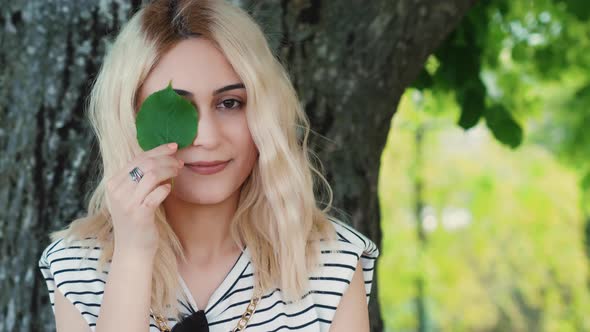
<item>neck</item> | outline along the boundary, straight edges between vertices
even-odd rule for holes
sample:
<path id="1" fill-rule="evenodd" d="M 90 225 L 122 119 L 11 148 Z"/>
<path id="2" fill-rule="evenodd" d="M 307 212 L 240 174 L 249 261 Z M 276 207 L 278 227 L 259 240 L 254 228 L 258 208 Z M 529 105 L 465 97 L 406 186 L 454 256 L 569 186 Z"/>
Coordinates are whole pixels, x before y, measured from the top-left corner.
<path id="1" fill-rule="evenodd" d="M 237 208 L 240 190 L 238 190 L 225 200 L 215 204 L 199 204 L 185 201 L 181 199 L 173 194 L 169 195 L 163 203 L 165 208 L 167 220 L 179 239 L 182 245 L 184 254 L 189 262 L 207 262 L 214 261 L 216 258 L 237 248 L 230 235 L 230 228 L 231 220 Z"/>

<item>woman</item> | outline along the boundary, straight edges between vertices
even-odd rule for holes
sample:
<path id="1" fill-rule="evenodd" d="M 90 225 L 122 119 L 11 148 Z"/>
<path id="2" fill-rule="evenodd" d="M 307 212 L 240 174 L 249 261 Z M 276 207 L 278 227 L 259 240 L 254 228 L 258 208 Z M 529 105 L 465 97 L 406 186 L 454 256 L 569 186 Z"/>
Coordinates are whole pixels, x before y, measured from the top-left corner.
<path id="1" fill-rule="evenodd" d="M 376 245 L 359 232 L 328 215 L 332 197 L 324 211 L 317 207 L 314 192 L 314 172 L 332 194 L 324 177 L 312 166 L 307 148 L 309 123 L 285 71 L 272 53 L 260 29 L 245 12 L 222 1 L 187 0 L 183 1 L 155 0 L 136 13 L 117 36 L 94 83 L 89 105 L 89 118 L 99 140 L 103 164 L 100 181 L 89 202 L 88 215 L 71 223 L 66 229 L 51 234 L 52 240 L 38 263 L 48 286 L 59 332 L 72 331 L 177 331 L 228 331 L 244 329 L 251 331 L 303 330 L 308 331 L 369 331 L 367 306 L 377 251 Z M 171 80 L 175 90 L 199 110 L 198 133 L 191 145 L 180 149 L 174 144 L 160 146 L 143 152 L 136 139 L 135 117 L 146 97 L 166 87 Z"/>

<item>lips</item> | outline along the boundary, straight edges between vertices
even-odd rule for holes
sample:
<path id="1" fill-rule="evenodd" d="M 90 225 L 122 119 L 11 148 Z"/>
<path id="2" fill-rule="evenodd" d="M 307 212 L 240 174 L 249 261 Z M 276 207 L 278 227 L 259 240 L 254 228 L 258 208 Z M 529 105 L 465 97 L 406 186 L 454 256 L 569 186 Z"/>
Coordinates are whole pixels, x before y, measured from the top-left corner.
<path id="1" fill-rule="evenodd" d="M 222 161 L 224 160 L 217 160 L 213 161 L 205 161 L 190 163 L 186 163 L 186 165 L 188 165 L 200 167 L 204 167 L 215 166 L 229 162 L 227 161 L 229 160 Z"/>
<path id="2" fill-rule="evenodd" d="M 192 164 L 184 164 L 188 169 L 199 174 L 206 175 L 217 173 L 223 170 L 231 160 L 226 161 L 222 161 L 204 162 L 200 162 Z"/>

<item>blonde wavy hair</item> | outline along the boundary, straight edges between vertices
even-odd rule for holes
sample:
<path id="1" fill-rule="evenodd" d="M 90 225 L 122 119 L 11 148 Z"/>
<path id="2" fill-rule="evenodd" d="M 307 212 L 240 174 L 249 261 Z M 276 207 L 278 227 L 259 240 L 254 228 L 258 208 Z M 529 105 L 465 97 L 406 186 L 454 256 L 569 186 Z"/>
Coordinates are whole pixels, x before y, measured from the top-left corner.
<path id="1" fill-rule="evenodd" d="M 317 266 L 319 261 L 318 240 L 336 238 L 328 211 L 332 206 L 332 191 L 325 177 L 319 159 L 308 148 L 309 123 L 286 71 L 273 54 L 262 31 L 245 10 L 220 0 L 157 0 L 143 6 L 124 26 L 108 50 L 93 86 L 87 107 L 87 115 L 99 142 L 102 161 L 97 180 L 98 184 L 89 199 L 87 216 L 72 221 L 66 228 L 50 234 L 53 241 L 60 238 L 89 239 L 102 247 L 99 265 L 102 270 L 106 261 L 112 258 L 114 247 L 112 224 L 105 196 L 106 181 L 141 151 L 136 139 L 135 116 L 137 109 L 137 95 L 143 81 L 164 53 L 184 38 L 207 38 L 221 50 L 244 83 L 248 96 L 247 122 L 253 139 L 259 151 L 259 157 L 251 173 L 242 186 L 237 210 L 231 224 L 231 237 L 241 247 L 248 245 L 254 270 L 255 291 L 265 291 L 279 286 L 288 300 L 297 300 L 306 292 L 309 272 Z M 180 318 L 177 306 L 178 274 L 177 259 L 185 260 L 180 242 L 167 222 L 163 205 L 156 210 L 156 220 L 160 233 L 159 247 L 155 257 L 152 279 L 151 306 L 153 310 Z M 322 185 L 329 200 L 324 209 L 319 209 L 314 185 Z M 317 160 L 317 169 L 311 157 Z"/>

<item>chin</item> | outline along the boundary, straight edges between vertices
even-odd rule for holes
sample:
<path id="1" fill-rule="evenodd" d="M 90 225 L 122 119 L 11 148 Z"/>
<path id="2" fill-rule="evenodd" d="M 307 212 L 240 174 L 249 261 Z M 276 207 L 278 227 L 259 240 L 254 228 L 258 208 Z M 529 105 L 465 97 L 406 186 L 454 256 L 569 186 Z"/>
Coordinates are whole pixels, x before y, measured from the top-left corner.
<path id="1" fill-rule="evenodd" d="M 214 191 L 194 192 L 189 189 L 185 191 L 181 188 L 177 188 L 180 190 L 175 190 L 170 194 L 175 196 L 175 198 L 189 203 L 201 205 L 213 205 L 218 204 L 223 202 L 231 197 L 231 193 L 222 191 Z"/>

